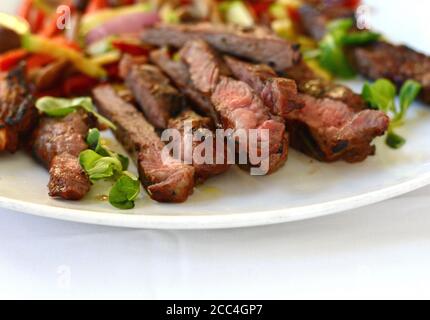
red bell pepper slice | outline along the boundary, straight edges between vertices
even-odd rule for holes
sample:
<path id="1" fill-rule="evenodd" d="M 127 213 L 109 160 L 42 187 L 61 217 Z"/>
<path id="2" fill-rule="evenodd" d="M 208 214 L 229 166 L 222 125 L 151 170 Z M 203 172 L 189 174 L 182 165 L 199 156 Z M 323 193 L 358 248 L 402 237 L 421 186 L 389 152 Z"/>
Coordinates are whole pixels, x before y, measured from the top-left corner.
<path id="1" fill-rule="evenodd" d="M 48 55 L 42 54 L 34 54 L 27 58 L 27 69 L 28 71 L 43 67 L 49 64 L 55 60 L 54 58 Z"/>
<path id="2" fill-rule="evenodd" d="M 356 8 L 361 4 L 361 0 L 344 0 L 344 4 L 343 5 L 348 8 L 354 9 L 358 9 Z"/>
<path id="3" fill-rule="evenodd" d="M 27 56 L 27 51 L 23 49 L 15 49 L 17 50 L 12 50 L 0 55 L 0 71 L 8 71 L 11 69 Z"/>
<path id="4" fill-rule="evenodd" d="M 117 63 L 114 63 L 104 66 L 105 70 L 107 71 L 108 77 L 110 80 L 115 81 L 120 81 L 122 80 L 119 74 L 119 64 Z"/>
<path id="5" fill-rule="evenodd" d="M 44 27 L 45 19 L 46 18 L 44 13 L 40 10 L 38 10 L 38 11 L 34 13 L 34 20 L 32 24 L 31 25 L 32 32 L 36 33 L 38 32 Z"/>
<path id="6" fill-rule="evenodd" d="M 251 0 L 253 1 L 248 1 L 248 4 L 250 8 L 251 8 L 255 16 L 258 17 L 268 12 L 270 7 L 274 2 L 273 0 Z"/>
<path id="7" fill-rule="evenodd" d="M 287 7 L 288 14 L 291 20 L 295 23 L 300 23 L 301 19 L 301 17 L 298 8 L 290 6 Z"/>
<path id="8" fill-rule="evenodd" d="M 112 42 L 112 46 L 122 52 L 125 53 L 136 56 L 148 55 L 149 52 L 148 49 L 142 46 L 137 44 L 129 43 L 119 40 L 113 40 Z"/>
<path id="9" fill-rule="evenodd" d="M 82 74 L 77 74 L 79 75 L 74 75 L 66 79 L 63 85 L 63 93 L 67 96 L 74 96 L 79 95 L 86 94 L 90 92 L 92 88 L 98 84 L 98 80 Z"/>
<path id="10" fill-rule="evenodd" d="M 36 92 L 34 93 L 36 98 L 39 98 L 47 96 L 58 97 L 62 97 L 64 96 L 63 89 L 61 86 L 59 87 L 47 90 L 41 91 Z"/>

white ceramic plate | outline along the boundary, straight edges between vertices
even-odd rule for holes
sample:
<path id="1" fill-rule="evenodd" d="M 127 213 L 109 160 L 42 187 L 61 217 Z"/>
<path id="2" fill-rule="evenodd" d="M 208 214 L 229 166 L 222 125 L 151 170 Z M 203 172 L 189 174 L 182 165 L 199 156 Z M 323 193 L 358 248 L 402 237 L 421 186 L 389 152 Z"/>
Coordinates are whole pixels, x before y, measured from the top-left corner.
<path id="1" fill-rule="evenodd" d="M 114 209 L 107 203 L 99 200 L 104 188 L 96 186 L 84 201 L 74 203 L 49 199 L 46 188 L 48 173 L 24 153 L 0 156 L 0 206 L 21 212 L 59 219 L 95 224 L 139 228 L 176 229 L 199 229 L 226 228 L 265 225 L 299 220 L 331 214 L 367 205 L 406 193 L 430 183 L 430 110 L 416 104 L 412 110 L 406 127 L 400 132 L 409 140 L 407 144 L 401 151 L 393 151 L 386 147 L 381 139 L 377 141 L 377 155 L 360 164 L 352 165 L 344 163 L 328 164 L 319 163 L 292 150 L 288 165 L 277 173 L 268 177 L 252 177 L 236 168 L 223 176 L 210 180 L 203 186 L 196 189 L 195 193 L 187 203 L 178 205 L 159 204 L 152 201 L 144 194 L 134 210 L 124 212 Z M 3 1 L 0 5 L 0 10 L 6 11 L 12 5 L 12 1 Z M 412 37 L 405 33 L 406 39 L 396 39 L 413 41 Z M 357 82 L 352 85 L 359 89 L 363 83 Z M 384 27 L 384 19 L 374 20 Z M 393 29 L 382 29 L 391 36 Z M 416 18 L 409 23 L 416 23 Z"/>

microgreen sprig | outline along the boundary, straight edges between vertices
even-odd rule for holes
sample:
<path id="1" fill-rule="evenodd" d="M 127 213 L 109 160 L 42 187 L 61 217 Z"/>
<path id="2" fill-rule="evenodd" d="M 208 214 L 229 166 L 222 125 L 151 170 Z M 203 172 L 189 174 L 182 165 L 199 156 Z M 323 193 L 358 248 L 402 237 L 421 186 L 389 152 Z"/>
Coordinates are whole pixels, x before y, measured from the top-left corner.
<path id="1" fill-rule="evenodd" d="M 119 154 L 109 149 L 103 142 L 98 129 L 90 129 L 86 139 L 89 149 L 82 152 L 79 157 L 79 161 L 81 166 L 93 182 L 100 180 L 109 180 L 114 183 L 109 194 L 109 202 L 115 207 L 121 209 L 132 209 L 135 205 L 135 201 L 138 197 L 140 193 L 140 183 L 138 179 L 128 171 L 129 161 L 128 157 Z"/>
<path id="2" fill-rule="evenodd" d="M 304 57 L 310 59 L 317 59 L 322 67 L 330 72 L 334 75 L 343 78 L 352 78 L 356 73 L 350 65 L 345 52 L 345 46 L 362 45 L 377 41 L 380 37 L 380 34 L 369 31 L 362 31 L 350 32 L 355 22 L 350 18 L 334 20 L 328 25 L 326 34 L 322 40 L 318 43 L 318 49 L 307 52 L 304 53 Z"/>
<path id="3" fill-rule="evenodd" d="M 419 94 L 422 87 L 421 84 L 413 80 L 409 80 L 405 82 L 400 91 L 399 96 L 400 104 L 396 104 L 395 98 L 396 96 L 396 87 L 392 82 L 386 79 L 380 79 L 373 83 L 365 83 L 362 92 L 363 98 L 374 108 L 382 111 L 390 115 L 391 120 L 386 139 L 387 145 L 394 149 L 399 149 L 406 143 L 406 139 L 395 133 L 395 129 L 403 125 L 404 125 L 408 109 Z"/>
<path id="4" fill-rule="evenodd" d="M 51 117 L 64 117 L 80 108 L 84 109 L 87 112 L 93 114 L 97 118 L 100 123 L 107 125 L 110 129 L 116 130 L 116 126 L 110 121 L 98 113 L 90 97 L 81 97 L 69 99 L 63 98 L 58 98 L 46 96 L 41 98 L 36 101 L 36 108 L 41 112 Z"/>

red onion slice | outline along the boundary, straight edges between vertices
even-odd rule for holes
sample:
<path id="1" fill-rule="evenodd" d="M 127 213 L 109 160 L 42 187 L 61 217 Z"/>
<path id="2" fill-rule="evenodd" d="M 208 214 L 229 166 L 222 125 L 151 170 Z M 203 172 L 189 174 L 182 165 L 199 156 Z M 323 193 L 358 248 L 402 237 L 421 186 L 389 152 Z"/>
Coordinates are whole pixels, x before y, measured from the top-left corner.
<path id="1" fill-rule="evenodd" d="M 143 28 L 152 26 L 161 20 L 157 12 L 144 12 L 138 13 L 129 14 L 118 17 L 103 24 L 91 30 L 86 36 L 86 40 L 87 44 L 90 44 L 112 35 L 116 35 L 132 33 L 137 33 L 143 29 Z"/>

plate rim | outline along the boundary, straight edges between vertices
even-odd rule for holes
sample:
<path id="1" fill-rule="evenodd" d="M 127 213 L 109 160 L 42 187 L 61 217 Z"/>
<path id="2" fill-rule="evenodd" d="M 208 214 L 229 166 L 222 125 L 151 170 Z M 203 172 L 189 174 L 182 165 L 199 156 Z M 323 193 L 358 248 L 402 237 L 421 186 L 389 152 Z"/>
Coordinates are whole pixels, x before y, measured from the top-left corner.
<path id="1" fill-rule="evenodd" d="M 387 200 L 416 190 L 426 186 L 430 185 L 430 170 L 408 180 L 377 190 L 335 200 L 310 205 L 267 211 L 256 211 L 245 213 L 234 213 L 223 215 L 216 214 L 208 215 L 188 215 L 180 213 L 173 215 L 156 215 L 111 213 L 77 209 L 64 208 L 18 200 L 0 196 L 0 208 L 31 215 L 65 221 L 95 225 L 135 229 L 172 230 L 208 230 L 246 228 L 261 226 L 265 226 L 312 219 L 339 213 L 348 213 L 349 211 Z"/>

